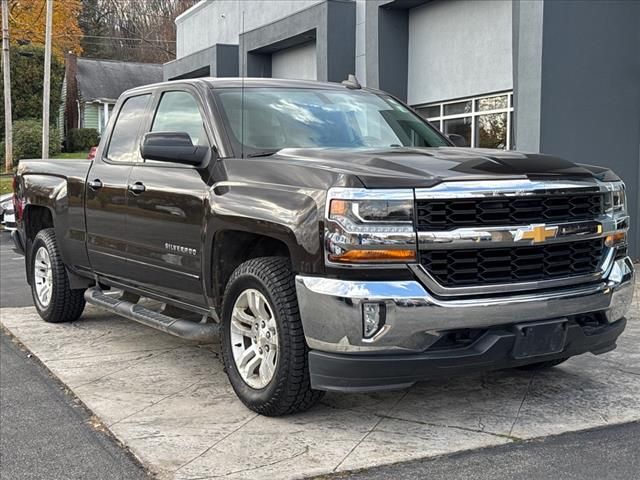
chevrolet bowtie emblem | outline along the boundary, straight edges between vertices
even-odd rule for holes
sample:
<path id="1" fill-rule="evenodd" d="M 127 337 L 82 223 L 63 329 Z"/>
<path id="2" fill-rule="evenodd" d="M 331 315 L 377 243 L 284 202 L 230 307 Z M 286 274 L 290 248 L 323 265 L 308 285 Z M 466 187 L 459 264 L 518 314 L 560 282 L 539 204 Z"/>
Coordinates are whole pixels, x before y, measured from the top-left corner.
<path id="1" fill-rule="evenodd" d="M 518 229 L 515 240 L 517 241 L 522 240 L 531 240 L 535 243 L 543 242 L 548 239 L 555 238 L 557 234 L 558 228 L 557 226 L 549 227 L 543 224 L 538 224 L 536 225 L 532 225 L 526 228 Z"/>

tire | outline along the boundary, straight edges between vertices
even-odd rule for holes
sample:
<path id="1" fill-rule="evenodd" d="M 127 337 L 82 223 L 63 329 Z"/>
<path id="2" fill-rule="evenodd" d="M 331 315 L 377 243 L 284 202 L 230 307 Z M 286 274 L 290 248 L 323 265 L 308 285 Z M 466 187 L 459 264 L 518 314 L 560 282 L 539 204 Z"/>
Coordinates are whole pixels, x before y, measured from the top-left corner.
<path id="1" fill-rule="evenodd" d="M 547 361 L 539 362 L 521 366 L 516 368 L 520 370 L 529 371 L 540 371 L 549 369 L 554 367 L 563 363 L 569 359 L 569 357 L 561 358 Z"/>
<path id="2" fill-rule="evenodd" d="M 316 404 L 325 393 L 311 389 L 308 365 L 308 348 L 305 341 L 298 306 L 293 274 L 288 260 L 280 257 L 263 257 L 250 260 L 240 265 L 233 273 L 227 285 L 223 299 L 222 336 L 221 343 L 223 360 L 229 380 L 238 397 L 249 409 L 266 416 L 279 416 L 304 411 Z M 253 349 L 255 355 L 243 365 L 241 352 Z M 264 323 L 251 308 L 252 301 L 268 320 Z M 249 364 L 261 355 L 259 366 L 252 371 Z M 271 365 L 263 378 L 263 365 Z M 239 365 L 245 373 L 240 374 Z"/>
<path id="3" fill-rule="evenodd" d="M 70 289 L 68 277 L 58 249 L 55 234 L 52 228 L 39 231 L 32 244 L 29 266 L 29 273 L 31 281 L 31 290 L 34 304 L 39 314 L 46 322 L 53 323 L 70 322 L 78 319 L 85 308 L 84 289 L 76 290 Z M 43 293 L 48 289 L 42 284 L 48 284 L 49 295 Z M 47 257 L 50 265 L 47 271 L 46 264 Z"/>

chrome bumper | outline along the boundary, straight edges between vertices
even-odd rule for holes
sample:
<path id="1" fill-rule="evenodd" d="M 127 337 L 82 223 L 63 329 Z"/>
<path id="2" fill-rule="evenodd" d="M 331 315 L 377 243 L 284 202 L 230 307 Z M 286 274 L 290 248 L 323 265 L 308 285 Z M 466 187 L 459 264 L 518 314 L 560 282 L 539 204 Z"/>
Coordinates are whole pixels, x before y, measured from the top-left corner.
<path id="1" fill-rule="evenodd" d="M 438 340 L 442 331 L 467 328 L 484 328 L 520 322 L 548 319 L 593 312 L 603 312 L 610 324 L 623 317 L 631 304 L 634 287 L 634 268 L 629 257 L 617 260 L 601 282 L 551 290 L 481 298 L 443 299 L 435 297 L 417 281 L 350 281 L 300 275 L 296 277 L 296 288 L 306 340 L 311 349 L 327 352 L 365 353 L 405 352 L 409 353 L 422 352 Z M 362 333 L 362 303 L 367 301 L 385 302 L 386 307 L 385 325 L 372 339 L 364 339 Z"/>

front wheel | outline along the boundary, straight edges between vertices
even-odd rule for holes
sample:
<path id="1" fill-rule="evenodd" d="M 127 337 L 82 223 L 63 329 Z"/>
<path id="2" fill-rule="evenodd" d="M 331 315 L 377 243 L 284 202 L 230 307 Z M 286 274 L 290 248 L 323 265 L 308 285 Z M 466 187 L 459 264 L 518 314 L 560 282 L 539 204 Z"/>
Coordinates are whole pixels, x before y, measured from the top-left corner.
<path id="1" fill-rule="evenodd" d="M 73 321 L 79 318 L 85 308 L 84 290 L 75 290 L 70 288 L 68 278 L 57 244 L 54 230 L 50 228 L 39 231 L 33 242 L 30 258 L 31 291 L 35 306 L 39 314 L 46 322 L 55 323 Z"/>
<path id="2" fill-rule="evenodd" d="M 299 313 L 293 276 L 287 259 L 277 257 L 264 257 L 247 261 L 238 267 L 232 275 L 225 292 L 223 311 L 222 349 L 223 359 L 230 382 L 241 401 L 250 409 L 267 416 L 277 416 L 308 410 L 323 397 L 323 392 L 311 390 L 308 366 L 308 353 Z"/>

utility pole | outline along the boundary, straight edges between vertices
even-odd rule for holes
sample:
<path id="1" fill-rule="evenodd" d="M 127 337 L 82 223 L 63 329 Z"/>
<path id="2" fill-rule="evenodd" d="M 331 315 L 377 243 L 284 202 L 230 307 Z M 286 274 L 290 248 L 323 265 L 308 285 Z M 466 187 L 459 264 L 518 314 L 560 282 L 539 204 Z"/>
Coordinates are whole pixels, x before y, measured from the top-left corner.
<path id="1" fill-rule="evenodd" d="M 53 0 L 46 0 L 47 5 L 46 20 L 45 54 L 44 67 L 43 107 L 42 151 L 41 155 L 43 159 L 48 158 L 49 154 L 49 120 L 50 98 L 50 86 L 51 54 L 52 32 Z"/>
<path id="2" fill-rule="evenodd" d="M 4 92 L 5 135 L 5 170 L 7 173 L 11 171 L 13 166 L 12 150 L 12 112 L 11 93 L 10 70 L 9 31 L 9 24 L 8 17 L 9 15 L 8 0 L 2 0 L 2 49 Z"/>

